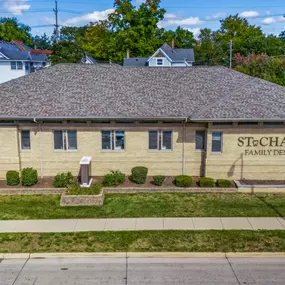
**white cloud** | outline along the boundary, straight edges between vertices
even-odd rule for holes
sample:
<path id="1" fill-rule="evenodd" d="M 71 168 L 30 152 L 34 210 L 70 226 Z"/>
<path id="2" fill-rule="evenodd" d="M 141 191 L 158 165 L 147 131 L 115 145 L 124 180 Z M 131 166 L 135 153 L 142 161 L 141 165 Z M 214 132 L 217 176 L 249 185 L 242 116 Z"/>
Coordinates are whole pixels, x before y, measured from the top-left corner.
<path id="1" fill-rule="evenodd" d="M 193 34 L 196 39 L 199 35 L 200 33 L 200 31 L 202 29 L 198 28 L 188 28 L 187 30 L 191 31 Z"/>
<path id="2" fill-rule="evenodd" d="M 113 12 L 114 12 L 114 9 L 106 9 L 108 10 L 100 11 L 95 11 L 91 13 L 85 14 L 81 16 L 68 19 L 69 20 L 64 21 L 63 25 L 73 25 L 82 24 L 86 24 L 90 22 L 93 22 L 107 19 L 108 15 Z"/>
<path id="3" fill-rule="evenodd" d="M 200 17 L 188 17 L 190 18 L 178 19 L 171 19 L 167 20 L 165 24 L 164 25 L 166 24 L 167 26 L 172 25 L 183 26 L 187 26 L 198 25 L 203 23 L 203 21 L 198 18 Z"/>
<path id="4" fill-rule="evenodd" d="M 265 13 L 267 14 L 265 15 L 270 15 L 271 13 L 270 9 L 269 11 L 268 9 Z"/>
<path id="5" fill-rule="evenodd" d="M 278 17 L 269 17 L 262 20 L 261 23 L 265 25 L 268 25 L 276 23 L 280 23 L 285 22 L 285 17 L 280 16 Z"/>
<path id="6" fill-rule="evenodd" d="M 213 15 L 209 16 L 206 17 L 206 20 L 215 20 L 220 19 L 226 16 L 226 13 L 222 12 L 218 13 L 217 13 Z"/>
<path id="7" fill-rule="evenodd" d="M 4 9 L 10 12 L 14 15 L 18 16 L 22 15 L 23 12 L 29 10 L 31 6 L 29 5 L 27 5 L 27 0 L 17 0 L 17 2 L 16 2 L 13 0 L 0 0 L 3 4 Z"/>
<path id="8" fill-rule="evenodd" d="M 164 18 L 165 19 L 176 19 L 177 17 L 177 15 L 172 13 L 165 13 Z"/>
<path id="9" fill-rule="evenodd" d="M 259 13 L 256 11 L 245 11 L 239 14 L 240 17 L 251 18 L 259 16 Z"/>

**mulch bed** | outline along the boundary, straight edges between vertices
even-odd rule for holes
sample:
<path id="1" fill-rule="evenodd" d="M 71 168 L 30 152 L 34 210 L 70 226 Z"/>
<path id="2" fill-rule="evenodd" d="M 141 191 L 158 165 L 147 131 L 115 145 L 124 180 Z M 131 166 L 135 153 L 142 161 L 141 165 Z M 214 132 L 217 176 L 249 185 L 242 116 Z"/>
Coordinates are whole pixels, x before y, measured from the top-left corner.
<path id="1" fill-rule="evenodd" d="M 252 180 L 242 179 L 244 180 L 239 180 L 239 182 L 243 185 L 285 185 L 285 180 Z"/>

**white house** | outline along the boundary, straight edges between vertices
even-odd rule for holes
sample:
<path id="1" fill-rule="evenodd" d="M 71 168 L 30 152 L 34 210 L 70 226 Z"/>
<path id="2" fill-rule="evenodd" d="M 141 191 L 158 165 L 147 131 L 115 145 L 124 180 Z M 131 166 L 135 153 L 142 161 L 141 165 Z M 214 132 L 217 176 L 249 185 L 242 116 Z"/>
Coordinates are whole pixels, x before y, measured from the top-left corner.
<path id="1" fill-rule="evenodd" d="M 138 66 L 161 67 L 191 67 L 194 62 L 194 53 L 193 49 L 180 49 L 174 48 L 174 43 L 172 47 L 165 43 L 151 56 L 148 58 L 125 58 L 123 66 Z"/>
<path id="2" fill-rule="evenodd" d="M 34 50 L 24 44 L 20 41 L 6 42 L 0 40 L 0 84 L 5 82 L 25 75 L 45 67 L 48 62 L 47 54 L 51 53 L 50 51 Z"/>

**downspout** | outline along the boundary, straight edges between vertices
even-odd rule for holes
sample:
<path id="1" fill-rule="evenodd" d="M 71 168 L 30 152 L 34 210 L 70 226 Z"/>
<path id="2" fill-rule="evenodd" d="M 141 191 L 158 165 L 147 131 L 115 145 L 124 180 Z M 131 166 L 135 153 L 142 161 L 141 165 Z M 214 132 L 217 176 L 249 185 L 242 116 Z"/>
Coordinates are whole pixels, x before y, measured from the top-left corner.
<path id="1" fill-rule="evenodd" d="M 40 150 L 40 176 L 42 180 L 43 177 L 43 155 L 42 140 L 42 124 L 38 122 L 37 121 L 35 117 L 33 120 L 33 122 L 38 124 L 38 129 L 40 138 L 40 142 L 39 146 Z"/>
<path id="2" fill-rule="evenodd" d="M 18 154 L 19 168 L 19 172 L 23 171 L 22 170 L 21 156 L 20 147 L 20 141 L 19 137 L 20 135 L 19 124 L 17 124 L 17 144 Z"/>
<path id="3" fill-rule="evenodd" d="M 186 174 L 185 173 L 185 148 L 186 132 L 186 124 L 188 120 L 188 118 L 186 118 L 185 122 L 182 123 L 182 175 Z"/>

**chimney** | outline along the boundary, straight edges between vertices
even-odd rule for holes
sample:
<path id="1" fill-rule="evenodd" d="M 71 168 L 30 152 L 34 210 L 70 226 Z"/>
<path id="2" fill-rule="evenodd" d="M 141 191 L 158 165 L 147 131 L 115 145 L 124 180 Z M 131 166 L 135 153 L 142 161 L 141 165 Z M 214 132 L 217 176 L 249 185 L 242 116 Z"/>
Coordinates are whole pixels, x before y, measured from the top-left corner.
<path id="1" fill-rule="evenodd" d="M 175 39 L 173 37 L 171 44 L 172 49 L 176 48 L 175 47 Z"/>
<path id="2" fill-rule="evenodd" d="M 130 57 L 130 51 L 131 50 L 127 49 L 127 59 L 131 58 Z"/>

